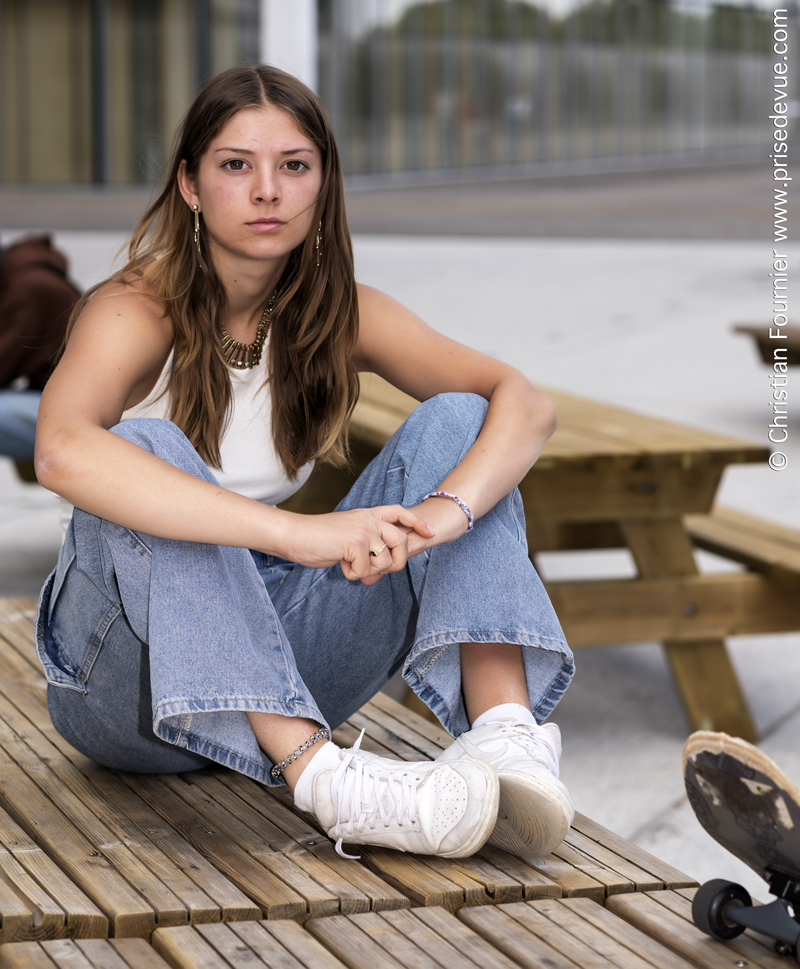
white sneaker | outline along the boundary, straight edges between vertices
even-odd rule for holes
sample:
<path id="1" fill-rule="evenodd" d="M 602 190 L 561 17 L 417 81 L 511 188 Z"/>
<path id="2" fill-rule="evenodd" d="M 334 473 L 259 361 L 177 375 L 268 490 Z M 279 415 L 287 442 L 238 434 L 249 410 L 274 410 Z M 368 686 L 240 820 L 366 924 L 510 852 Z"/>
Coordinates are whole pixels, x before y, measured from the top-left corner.
<path id="1" fill-rule="evenodd" d="M 446 857 L 465 857 L 477 851 L 489 838 L 496 820 L 500 793 L 498 778 L 494 770 L 480 761 L 445 764 L 434 762 L 402 762 L 359 751 L 363 731 L 355 746 L 339 751 L 339 765 L 335 768 L 323 768 L 314 777 L 312 791 L 313 812 L 330 837 L 337 839 L 336 850 L 345 857 L 353 857 L 342 852 L 342 842 L 387 847 L 402 851 Z"/>
<path id="2" fill-rule="evenodd" d="M 561 748 L 560 729 L 554 724 L 537 725 L 505 718 L 476 728 L 461 735 L 435 760 L 440 763 L 484 762 L 494 768 L 500 778 L 500 801 L 497 823 L 488 842 L 511 852 L 542 856 L 550 853 L 564 840 L 574 817 L 574 809 L 567 789 L 558 779 Z"/>

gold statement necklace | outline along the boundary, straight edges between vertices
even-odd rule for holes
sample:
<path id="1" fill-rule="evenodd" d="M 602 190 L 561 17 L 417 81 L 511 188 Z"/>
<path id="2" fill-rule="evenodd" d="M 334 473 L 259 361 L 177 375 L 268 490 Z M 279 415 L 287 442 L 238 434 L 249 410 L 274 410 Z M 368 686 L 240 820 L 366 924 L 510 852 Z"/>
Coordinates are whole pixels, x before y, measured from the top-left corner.
<path id="1" fill-rule="evenodd" d="M 224 326 L 221 331 L 222 353 L 227 365 L 237 369 L 249 369 L 258 365 L 260 361 L 264 344 L 272 319 L 272 312 L 276 297 L 274 291 L 263 311 L 257 329 L 256 338 L 252 343 L 247 344 L 234 340 L 228 333 Z"/>

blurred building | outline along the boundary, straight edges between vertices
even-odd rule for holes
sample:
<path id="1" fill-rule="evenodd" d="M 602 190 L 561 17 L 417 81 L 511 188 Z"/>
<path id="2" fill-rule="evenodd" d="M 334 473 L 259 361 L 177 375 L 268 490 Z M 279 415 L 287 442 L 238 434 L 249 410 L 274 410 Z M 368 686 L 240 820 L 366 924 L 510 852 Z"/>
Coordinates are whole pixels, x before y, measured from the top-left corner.
<path id="1" fill-rule="evenodd" d="M 333 119 L 347 172 L 354 174 L 483 167 L 659 154 L 681 159 L 710 153 L 736 155 L 768 144 L 772 93 L 773 10 L 747 4 L 722 4 L 704 0 L 283 0 L 0 0 L 0 181 L 145 183 L 159 178 L 177 124 L 202 82 L 228 66 L 265 60 L 291 70 L 318 89 Z M 798 19 L 793 6 L 785 14 L 794 52 Z M 797 114 L 796 69 L 788 93 Z"/>

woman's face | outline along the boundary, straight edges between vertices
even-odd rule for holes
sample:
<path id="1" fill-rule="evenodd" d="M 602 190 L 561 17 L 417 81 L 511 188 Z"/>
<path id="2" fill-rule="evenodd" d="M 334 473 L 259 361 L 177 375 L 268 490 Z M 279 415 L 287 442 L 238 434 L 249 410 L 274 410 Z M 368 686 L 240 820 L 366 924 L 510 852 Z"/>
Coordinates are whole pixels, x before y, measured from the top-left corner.
<path id="1" fill-rule="evenodd" d="M 315 229 L 315 211 L 322 180 L 322 158 L 313 141 L 299 129 L 291 115 L 270 104 L 261 107 L 243 109 L 230 119 L 202 156 L 196 179 L 187 179 L 184 163 L 178 173 L 182 195 L 189 205 L 197 204 L 202 215 L 201 246 L 210 247 L 212 256 L 235 257 L 266 261 L 284 258 Z"/>

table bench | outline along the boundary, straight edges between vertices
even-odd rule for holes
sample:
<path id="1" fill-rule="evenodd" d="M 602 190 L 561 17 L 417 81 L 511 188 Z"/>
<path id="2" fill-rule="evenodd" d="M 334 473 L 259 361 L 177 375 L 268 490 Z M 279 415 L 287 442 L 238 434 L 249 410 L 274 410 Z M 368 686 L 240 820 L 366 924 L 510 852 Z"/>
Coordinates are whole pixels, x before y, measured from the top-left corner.
<path id="1" fill-rule="evenodd" d="M 341 915 L 309 920 L 303 926 L 291 921 L 233 922 L 155 929 L 150 946 L 142 939 L 52 941 L 0 945 L 0 968 L 19 969 L 217 969 L 270 966 L 285 969 L 469 969 L 713 969 L 728 969 L 745 965 L 754 969 L 785 969 L 788 960 L 773 953 L 767 941 L 747 935 L 725 945 L 703 936 L 690 921 L 691 891 L 662 891 L 612 896 L 604 907 L 587 898 L 558 898 L 461 908 L 455 915 L 442 907 L 417 908 Z"/>
<path id="2" fill-rule="evenodd" d="M 722 506 L 716 506 L 709 515 L 689 515 L 684 518 L 687 531 L 698 547 L 743 564 L 750 570 L 766 575 L 774 584 L 795 592 L 800 591 L 800 530 L 788 528 L 740 511 Z"/>
<path id="3" fill-rule="evenodd" d="M 433 906 L 454 912 L 466 906 L 487 906 L 543 898 L 585 898 L 601 903 L 610 895 L 695 885 L 691 878 L 579 814 L 564 844 L 547 858 L 520 858 L 489 846 L 467 859 L 441 859 L 360 847 L 361 861 L 340 858 L 329 839 L 295 809 L 285 789 L 268 789 L 242 775 L 218 766 L 181 775 L 135 775 L 114 772 L 94 764 L 71 747 L 53 728 L 46 709 L 46 684 L 33 650 L 34 602 L 0 598 L 0 943 L 53 939 L 150 938 L 156 928 L 268 919 L 296 921 Z M 333 734 L 346 747 L 366 728 L 363 748 L 408 760 L 432 758 L 450 741 L 444 731 L 380 693 Z"/>
<path id="4" fill-rule="evenodd" d="M 560 426 L 520 485 L 526 516 L 530 555 L 559 550 L 629 547 L 639 574 L 637 578 L 547 582 L 546 587 L 571 647 L 662 641 L 692 729 L 717 729 L 754 741 L 757 733 L 723 640 L 730 635 L 800 630 L 800 598 L 781 580 L 791 569 L 766 568 L 764 554 L 777 555 L 786 565 L 790 549 L 780 547 L 779 526 L 754 518 L 749 519 L 748 562 L 755 572 L 700 574 L 693 553 L 694 546 L 710 547 L 714 531 L 718 554 L 740 561 L 735 543 L 745 540 L 730 514 L 711 510 L 723 471 L 730 464 L 768 460 L 769 449 L 738 439 L 690 428 L 542 387 L 556 405 Z M 347 492 L 353 480 L 417 403 L 372 373 L 361 376 L 362 395 L 352 418 L 353 466 L 350 472 L 320 467 L 286 506 L 294 510 L 318 513 L 331 510 Z"/>

